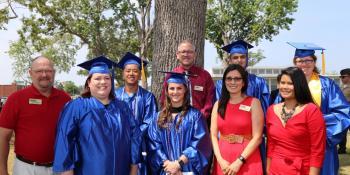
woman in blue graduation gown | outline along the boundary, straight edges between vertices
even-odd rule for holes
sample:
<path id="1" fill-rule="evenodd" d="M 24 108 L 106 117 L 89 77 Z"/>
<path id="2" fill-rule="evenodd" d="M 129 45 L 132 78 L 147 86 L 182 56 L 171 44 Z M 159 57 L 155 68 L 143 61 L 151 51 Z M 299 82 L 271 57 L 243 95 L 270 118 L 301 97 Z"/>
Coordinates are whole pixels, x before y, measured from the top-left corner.
<path id="1" fill-rule="evenodd" d="M 184 74 L 176 73 L 171 73 L 170 77 L 167 81 L 168 85 L 166 91 L 166 99 L 164 107 L 159 113 L 155 115 L 152 124 L 150 125 L 148 133 L 150 141 L 150 158 L 152 166 L 152 174 L 157 175 L 173 174 L 190 173 L 201 175 L 205 169 L 208 163 L 206 156 L 208 153 L 200 147 L 198 146 L 209 140 L 209 135 L 207 126 L 204 119 L 199 111 L 189 105 L 188 91 Z M 210 147 L 211 143 L 204 143 Z"/>
<path id="2" fill-rule="evenodd" d="M 127 103 L 131 110 L 135 118 L 137 126 L 140 128 L 143 137 L 142 142 L 141 154 L 142 156 L 141 162 L 138 166 L 138 175 L 146 175 L 150 173 L 150 164 L 148 167 L 147 160 L 147 135 L 148 127 L 152 120 L 153 115 L 157 112 L 157 104 L 155 96 L 150 92 L 138 85 L 141 75 L 142 67 L 141 65 L 142 63 L 144 68 L 147 64 L 147 62 L 142 60 L 134 54 L 127 52 L 122 58 L 116 66 L 123 70 L 122 74 L 124 82 L 124 86 L 119 87 L 115 92 L 116 98 L 123 101 Z"/>
<path id="3" fill-rule="evenodd" d="M 321 75 L 319 75 L 319 72 L 316 66 L 317 57 L 314 55 L 316 50 L 325 50 L 318 46 L 311 43 L 287 43 L 296 48 L 295 54 L 293 60 L 296 67 L 302 69 L 308 81 L 308 85 L 315 103 L 319 106 L 322 112 L 326 125 L 326 130 L 327 140 L 325 156 L 321 172 L 321 175 L 338 175 L 339 165 L 339 161 L 337 151 L 337 145 L 342 139 L 344 135 L 345 131 L 350 125 L 350 107 L 338 85 L 331 79 Z M 275 103 L 282 101 L 280 94 L 276 98 Z"/>
<path id="4" fill-rule="evenodd" d="M 112 91 L 113 81 L 109 67 L 113 67 L 115 63 L 102 56 L 78 65 L 89 70 L 89 75 L 85 84 L 85 89 L 82 96 L 68 103 L 63 110 L 58 124 L 57 133 L 54 164 L 53 168 L 54 172 L 65 174 L 86 175 L 121 175 L 136 174 L 137 170 L 137 164 L 139 161 L 140 133 L 133 118 L 132 113 L 126 103 L 114 98 L 114 92 Z"/>

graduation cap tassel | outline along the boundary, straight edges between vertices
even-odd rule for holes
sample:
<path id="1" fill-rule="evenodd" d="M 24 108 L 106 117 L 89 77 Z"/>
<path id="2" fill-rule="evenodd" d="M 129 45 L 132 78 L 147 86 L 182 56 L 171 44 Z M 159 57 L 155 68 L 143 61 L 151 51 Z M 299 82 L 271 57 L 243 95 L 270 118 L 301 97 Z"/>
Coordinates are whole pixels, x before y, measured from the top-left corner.
<path id="1" fill-rule="evenodd" d="M 324 75 L 325 73 L 325 55 L 323 49 L 321 55 L 322 53 L 322 67 L 321 74 Z"/>
<path id="2" fill-rule="evenodd" d="M 144 67 L 144 62 L 142 58 L 141 59 L 141 79 L 143 88 L 147 89 L 147 80 Z"/>

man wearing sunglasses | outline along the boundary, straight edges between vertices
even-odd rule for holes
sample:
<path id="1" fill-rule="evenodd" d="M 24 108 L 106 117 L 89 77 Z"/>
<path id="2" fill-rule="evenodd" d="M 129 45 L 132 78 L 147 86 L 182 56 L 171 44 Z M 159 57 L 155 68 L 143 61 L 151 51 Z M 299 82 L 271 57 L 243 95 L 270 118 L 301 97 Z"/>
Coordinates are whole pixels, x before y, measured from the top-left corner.
<path id="1" fill-rule="evenodd" d="M 342 82 L 342 84 L 341 89 L 348 102 L 350 103 L 350 68 L 347 68 L 340 71 L 340 78 Z M 346 154 L 346 150 L 347 134 L 345 134 L 343 140 L 339 143 L 338 154 Z M 347 129 L 345 132 L 347 133 Z"/>

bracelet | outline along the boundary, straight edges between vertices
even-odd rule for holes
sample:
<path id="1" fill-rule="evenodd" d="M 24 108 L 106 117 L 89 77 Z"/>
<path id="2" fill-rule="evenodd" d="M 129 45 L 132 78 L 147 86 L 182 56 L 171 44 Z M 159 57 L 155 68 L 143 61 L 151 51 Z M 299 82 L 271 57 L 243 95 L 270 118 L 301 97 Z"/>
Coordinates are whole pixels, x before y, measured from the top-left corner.
<path id="1" fill-rule="evenodd" d="M 244 164 L 246 161 L 246 159 L 241 155 L 237 158 Z"/>

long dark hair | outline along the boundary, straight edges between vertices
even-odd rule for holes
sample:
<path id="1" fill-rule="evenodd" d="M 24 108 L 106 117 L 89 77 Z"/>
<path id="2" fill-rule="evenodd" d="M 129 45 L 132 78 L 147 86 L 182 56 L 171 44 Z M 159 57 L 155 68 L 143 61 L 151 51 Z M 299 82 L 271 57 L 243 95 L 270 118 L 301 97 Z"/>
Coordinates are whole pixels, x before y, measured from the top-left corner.
<path id="1" fill-rule="evenodd" d="M 88 85 L 91 80 L 93 74 L 90 74 L 86 80 L 85 83 L 83 92 L 81 93 L 81 97 L 86 98 L 90 98 L 92 96 L 91 93 L 90 89 Z M 111 100 L 115 98 L 115 94 L 112 90 L 114 88 L 111 88 L 111 91 L 109 94 L 109 99 Z M 113 84 L 110 85 L 113 86 Z M 111 77 L 112 79 L 112 76 Z"/>
<path id="2" fill-rule="evenodd" d="M 304 72 L 300 69 L 296 67 L 289 67 L 287 68 L 282 70 L 280 74 L 279 74 L 277 78 L 277 82 L 280 83 L 282 76 L 285 75 L 289 76 L 293 83 L 294 88 L 294 92 L 296 101 L 300 104 L 314 103 L 311 93 L 309 89 L 308 85 Z"/>
<path id="3" fill-rule="evenodd" d="M 166 128 L 169 126 L 166 124 L 172 121 L 172 116 L 170 110 L 171 107 L 172 109 L 171 100 L 168 94 L 168 85 L 170 84 L 167 84 L 165 92 L 166 99 L 162 110 L 159 115 L 157 123 L 160 128 Z M 182 109 L 183 109 L 180 114 L 180 117 L 176 125 L 176 129 L 178 129 L 183 119 L 183 118 L 187 113 L 190 107 L 189 91 L 186 85 L 184 84 L 185 89 L 184 100 L 182 105 Z"/>
<path id="4" fill-rule="evenodd" d="M 242 80 L 244 84 L 241 90 L 241 93 L 245 93 L 247 89 L 248 83 L 248 74 L 243 67 L 237 64 L 231 64 L 225 69 L 222 80 L 222 85 L 221 96 L 219 100 L 218 107 L 218 112 L 224 120 L 226 108 L 228 102 L 230 98 L 230 94 L 227 89 L 225 82 L 226 77 L 229 72 L 236 70 L 239 72 L 242 78 Z"/>

